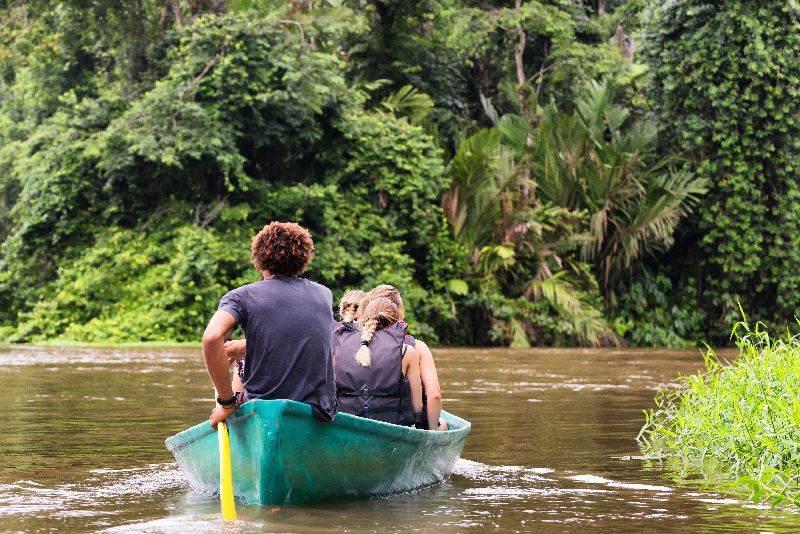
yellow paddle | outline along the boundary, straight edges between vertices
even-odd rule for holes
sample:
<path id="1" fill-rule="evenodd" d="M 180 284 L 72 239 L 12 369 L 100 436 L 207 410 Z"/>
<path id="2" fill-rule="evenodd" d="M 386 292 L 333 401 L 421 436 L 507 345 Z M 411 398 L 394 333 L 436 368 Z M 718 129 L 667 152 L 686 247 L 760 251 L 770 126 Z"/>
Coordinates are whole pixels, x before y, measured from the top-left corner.
<path id="1" fill-rule="evenodd" d="M 222 514 L 224 520 L 233 520 L 237 519 L 234 501 L 231 460 L 230 445 L 228 430 L 224 421 L 218 424 L 218 437 L 220 456 L 220 493 Z"/>

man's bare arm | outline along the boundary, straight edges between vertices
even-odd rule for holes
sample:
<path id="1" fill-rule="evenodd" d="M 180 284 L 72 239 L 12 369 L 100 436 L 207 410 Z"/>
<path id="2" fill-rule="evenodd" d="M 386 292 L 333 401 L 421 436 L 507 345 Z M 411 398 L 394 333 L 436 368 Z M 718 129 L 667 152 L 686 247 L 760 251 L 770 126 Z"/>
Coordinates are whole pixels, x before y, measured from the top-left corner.
<path id="1" fill-rule="evenodd" d="M 220 399 L 228 399 L 234 396 L 229 373 L 229 365 L 224 346 L 226 340 L 231 334 L 236 324 L 234 317 L 229 312 L 222 310 L 218 310 L 211 319 L 203 335 L 202 342 L 202 350 L 205 363 L 208 373 Z M 212 426 L 216 427 L 216 423 L 225 419 L 233 410 L 218 406 L 211 415 Z"/>

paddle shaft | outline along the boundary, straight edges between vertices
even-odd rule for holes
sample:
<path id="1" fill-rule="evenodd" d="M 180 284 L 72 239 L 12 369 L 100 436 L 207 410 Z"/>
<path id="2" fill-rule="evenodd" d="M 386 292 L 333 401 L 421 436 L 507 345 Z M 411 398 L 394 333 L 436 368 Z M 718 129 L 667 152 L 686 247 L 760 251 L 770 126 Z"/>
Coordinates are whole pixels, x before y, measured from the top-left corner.
<path id="1" fill-rule="evenodd" d="M 220 458 L 220 493 L 222 514 L 224 520 L 235 520 L 237 517 L 234 501 L 231 461 L 230 442 L 227 426 L 225 422 L 220 422 L 218 425 L 218 435 Z"/>

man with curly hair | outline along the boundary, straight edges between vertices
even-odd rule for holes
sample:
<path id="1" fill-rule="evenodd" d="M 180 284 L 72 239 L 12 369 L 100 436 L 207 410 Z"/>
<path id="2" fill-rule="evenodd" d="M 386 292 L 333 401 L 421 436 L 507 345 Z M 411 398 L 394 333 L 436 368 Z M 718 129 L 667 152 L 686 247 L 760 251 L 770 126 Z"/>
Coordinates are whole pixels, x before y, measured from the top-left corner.
<path id="1" fill-rule="evenodd" d="M 307 267 L 313 256 L 314 246 L 309 232 L 296 223 L 271 222 L 253 237 L 251 248 L 253 263 L 262 276 L 262 280 L 232 290 L 222 298 L 204 333 L 202 341 L 203 354 L 207 369 L 218 394 L 216 407 L 210 417 L 212 426 L 225 419 L 244 401 L 254 399 L 290 399 L 310 404 L 317 419 L 329 422 L 336 415 L 337 407 L 331 348 L 331 332 L 333 327 L 332 294 L 328 288 L 299 276 Z M 237 325 L 241 327 L 247 340 L 242 380 L 244 385 L 244 393 L 234 394 L 229 376 L 229 362 L 223 345 Z"/>

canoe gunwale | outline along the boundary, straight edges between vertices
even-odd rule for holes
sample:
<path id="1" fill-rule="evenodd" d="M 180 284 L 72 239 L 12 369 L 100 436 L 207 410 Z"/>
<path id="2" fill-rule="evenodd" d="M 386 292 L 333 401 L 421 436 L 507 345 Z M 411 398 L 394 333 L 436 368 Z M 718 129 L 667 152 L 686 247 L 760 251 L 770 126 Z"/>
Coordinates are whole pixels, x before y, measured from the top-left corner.
<path id="1" fill-rule="evenodd" d="M 168 438 L 165 442 L 167 449 L 174 453 L 192 445 L 201 440 L 207 436 L 217 432 L 211 426 L 210 422 L 207 422 L 207 431 L 197 431 L 197 425 Z M 244 414 L 235 414 L 227 419 L 228 425 L 235 425 L 237 422 L 246 420 L 257 415 L 255 411 Z"/>
<path id="2" fill-rule="evenodd" d="M 471 423 L 443 410 L 442 417 L 450 423 L 455 423 L 461 426 L 445 431 L 435 431 L 413 428 L 356 416 L 348 414 L 338 413 L 333 422 L 320 422 L 320 424 L 335 424 L 360 432 L 368 432 L 384 438 L 396 439 L 401 438 L 407 442 L 426 442 L 431 444 L 452 442 L 460 439 L 471 431 Z M 167 448 L 172 452 L 177 452 L 216 432 L 206 421 L 206 428 L 202 428 L 203 423 L 190 428 L 168 438 L 165 443 Z M 283 416 L 298 417 L 312 417 L 310 405 L 294 401 L 285 401 L 280 411 Z M 233 414 L 228 420 L 230 425 L 235 425 L 239 422 L 258 415 L 253 400 L 242 405 L 237 413 Z"/>
<path id="3" fill-rule="evenodd" d="M 368 433 L 380 438 L 405 441 L 411 443 L 418 443 L 422 442 L 434 444 L 447 443 L 461 439 L 471 431 L 471 424 L 451 414 L 444 412 L 454 422 L 464 423 L 458 428 L 445 431 L 433 431 L 413 428 L 342 413 L 338 414 L 332 423 L 320 423 L 324 424 L 334 424 L 355 431 Z M 303 417 L 306 415 L 297 411 L 295 406 L 286 404 L 281 415 L 292 417 Z"/>

